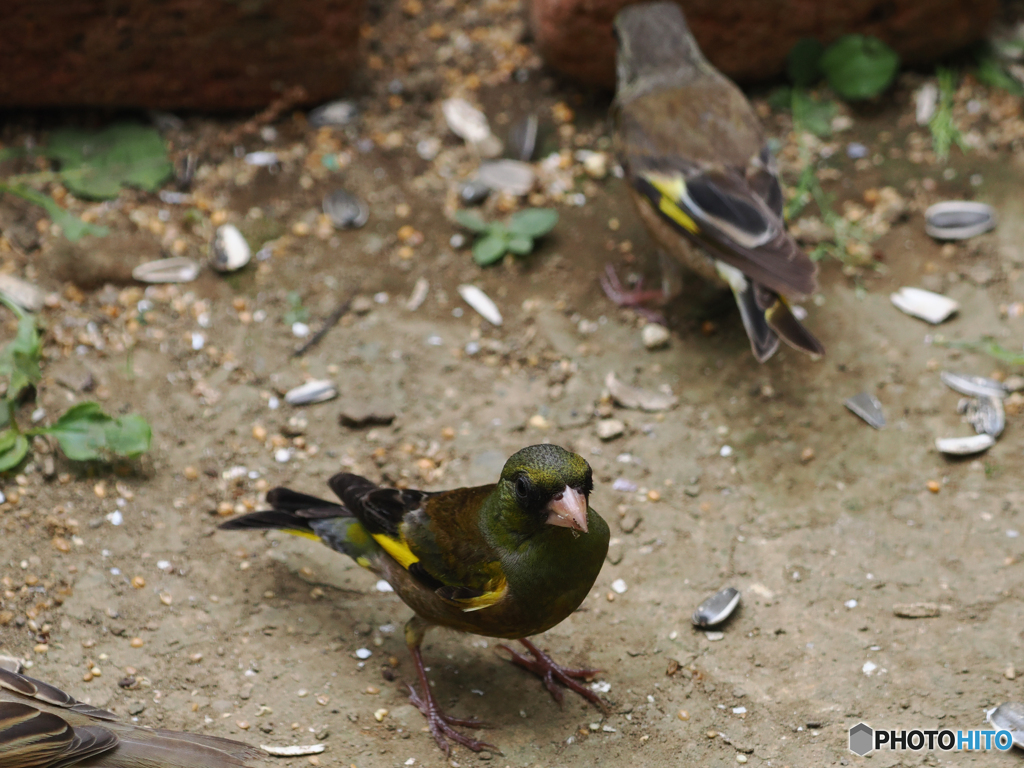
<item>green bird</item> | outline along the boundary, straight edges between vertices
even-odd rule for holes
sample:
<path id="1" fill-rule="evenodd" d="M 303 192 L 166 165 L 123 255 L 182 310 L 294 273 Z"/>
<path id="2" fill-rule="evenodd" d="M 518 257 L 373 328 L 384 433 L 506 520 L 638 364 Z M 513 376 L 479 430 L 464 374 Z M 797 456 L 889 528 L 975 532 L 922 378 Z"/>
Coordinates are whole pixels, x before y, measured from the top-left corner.
<path id="1" fill-rule="evenodd" d="M 756 359 L 763 363 L 776 352 L 780 338 L 797 349 L 815 355 L 825 354 L 822 344 L 800 323 L 787 299 L 804 298 L 816 289 L 815 265 L 786 231 L 783 216 L 783 198 L 775 163 L 754 110 L 738 87 L 706 61 L 675 2 L 633 4 L 620 11 L 613 25 L 619 43 L 617 61 L 618 83 L 613 109 L 618 153 L 642 220 L 658 245 L 695 273 L 732 289 Z M 638 303 L 645 295 L 624 293 L 612 273 L 601 281 L 610 297 L 622 303 Z"/>
<path id="2" fill-rule="evenodd" d="M 343 473 L 330 478 L 329 486 L 341 501 L 341 505 L 283 488 L 272 489 L 266 496 L 271 509 L 234 518 L 219 527 L 231 530 L 271 528 L 318 539 L 385 579 L 415 614 L 405 626 L 405 636 L 419 679 L 419 691 L 408 685 L 411 702 L 424 714 L 434 739 L 447 756 L 450 752 L 450 739 L 476 752 L 494 746 L 459 733 L 453 726 L 480 727 L 478 720 L 453 718 L 443 712 L 430 689 L 420 650 L 426 630 L 435 625 L 491 637 L 520 640 L 532 659 L 503 646 L 515 663 L 539 675 L 557 702 L 562 703 L 561 684 L 604 709 L 603 700 L 576 680 L 592 679 L 598 670 L 562 668 L 526 638 L 548 630 L 569 616 L 583 602 L 599 573 L 608 550 L 609 530 L 604 520 L 588 505 L 593 486 L 592 469 L 582 457 L 554 445 L 535 445 L 521 450 L 508 459 L 496 484 L 438 492 L 383 488 L 358 475 Z"/>
<path id="3" fill-rule="evenodd" d="M 254 768 L 266 765 L 264 753 L 237 741 L 204 735 L 140 727 L 120 722 L 116 715 L 80 702 L 56 687 L 20 674 L 4 666 L 0 666 L 0 768 L 196 768 Z"/>

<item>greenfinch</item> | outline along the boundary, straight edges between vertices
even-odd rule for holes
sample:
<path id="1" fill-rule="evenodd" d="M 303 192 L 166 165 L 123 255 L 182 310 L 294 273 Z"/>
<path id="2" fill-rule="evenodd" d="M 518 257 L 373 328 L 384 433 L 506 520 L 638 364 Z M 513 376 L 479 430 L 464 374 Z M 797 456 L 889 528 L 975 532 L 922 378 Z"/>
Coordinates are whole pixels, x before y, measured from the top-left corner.
<path id="1" fill-rule="evenodd" d="M 427 628 L 440 626 L 491 637 L 519 640 L 531 654 L 527 657 L 501 645 L 517 664 L 539 675 L 555 699 L 561 703 L 563 685 L 604 709 L 604 701 L 579 681 L 593 678 L 595 670 L 562 668 L 528 639 L 560 623 L 582 603 L 597 578 L 608 550 L 609 526 L 588 504 L 593 484 L 591 468 L 582 457 L 554 445 L 535 445 L 521 450 L 508 459 L 496 484 L 436 492 L 381 487 L 355 474 L 337 474 L 328 481 L 340 504 L 277 487 L 266 494 L 271 510 L 252 513 L 228 521 L 220 527 L 231 530 L 273 528 L 317 539 L 386 580 L 415 614 L 405 627 L 405 636 L 416 670 L 420 689 L 409 686 L 410 699 L 425 716 L 434 739 L 448 756 L 452 740 L 476 752 L 493 746 L 460 733 L 454 726 L 478 727 L 477 720 L 453 718 L 442 711 L 430 688 L 420 649 Z"/>
<path id="2" fill-rule="evenodd" d="M 252 768 L 265 765 L 264 753 L 237 741 L 205 735 L 146 728 L 121 722 L 116 715 L 80 702 L 56 687 L 0 666 L 0 768 L 71 768 L 79 765 L 90 768 Z"/>
<path id="3" fill-rule="evenodd" d="M 802 325 L 788 300 L 804 298 L 816 289 L 815 265 L 787 232 L 783 218 L 783 198 L 776 166 L 757 116 L 742 92 L 706 60 L 690 31 L 678 5 L 669 2 L 631 4 L 619 13 L 613 26 L 618 40 L 617 70 L 618 82 L 613 110 L 618 154 L 640 215 L 656 243 L 693 272 L 732 289 L 756 360 L 763 363 L 777 351 L 780 338 L 795 348 L 813 355 L 824 355 L 823 345 Z M 608 295 L 628 303 L 629 297 L 604 280 Z"/>

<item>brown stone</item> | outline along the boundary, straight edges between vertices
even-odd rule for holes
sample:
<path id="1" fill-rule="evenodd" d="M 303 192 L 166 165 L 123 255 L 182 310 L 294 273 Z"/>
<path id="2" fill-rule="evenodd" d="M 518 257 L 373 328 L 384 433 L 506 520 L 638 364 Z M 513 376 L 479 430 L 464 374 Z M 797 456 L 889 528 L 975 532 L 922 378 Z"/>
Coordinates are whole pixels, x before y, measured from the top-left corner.
<path id="1" fill-rule="evenodd" d="M 683 0 L 680 4 L 703 51 L 717 68 L 737 81 L 755 81 L 774 77 L 784 70 L 787 55 L 795 43 L 803 37 L 815 37 L 827 44 L 844 34 L 857 33 L 877 36 L 896 50 L 907 65 L 935 60 L 984 36 L 998 5 L 997 0 L 847 0 L 843 2 L 820 2 L 810 0 Z M 537 42 L 549 66 L 583 82 L 615 87 L 615 44 L 612 33 L 612 21 L 619 10 L 637 0 L 531 0 L 531 19 Z"/>
<path id="2" fill-rule="evenodd" d="M 214 110 L 262 108 L 296 86 L 304 87 L 310 104 L 338 97 L 359 57 L 359 29 L 366 0 L 263 0 L 256 2 L 225 2 L 221 0 L 124 0 L 115 4 L 104 0 L 4 0 L 4 73 L 0 81 L 0 105 L 26 107 L 78 105 Z"/>

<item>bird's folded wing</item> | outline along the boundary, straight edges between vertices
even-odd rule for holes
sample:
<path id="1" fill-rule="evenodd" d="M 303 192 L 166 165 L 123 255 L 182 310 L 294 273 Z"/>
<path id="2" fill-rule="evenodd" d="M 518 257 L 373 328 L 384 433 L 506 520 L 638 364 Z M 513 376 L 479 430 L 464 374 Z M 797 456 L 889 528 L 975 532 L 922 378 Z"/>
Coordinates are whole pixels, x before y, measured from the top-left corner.
<path id="1" fill-rule="evenodd" d="M 807 295 L 815 289 L 815 265 L 785 231 L 782 219 L 748 184 L 739 174 L 723 171 L 698 171 L 689 175 L 683 170 L 672 170 L 667 163 L 657 163 L 645 158 L 634 158 L 630 171 L 631 182 L 636 190 L 647 199 L 658 214 L 682 235 L 696 240 L 710 251 L 713 256 L 737 268 L 754 280 L 780 293 L 788 295 Z M 770 182 L 762 180 L 766 189 L 771 190 Z"/>

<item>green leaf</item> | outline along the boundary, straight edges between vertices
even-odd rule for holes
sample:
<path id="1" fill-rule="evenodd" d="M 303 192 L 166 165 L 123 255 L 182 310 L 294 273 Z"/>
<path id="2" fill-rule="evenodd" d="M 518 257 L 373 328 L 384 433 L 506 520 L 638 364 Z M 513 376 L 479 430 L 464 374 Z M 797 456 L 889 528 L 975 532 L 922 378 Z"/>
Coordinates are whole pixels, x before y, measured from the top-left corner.
<path id="1" fill-rule="evenodd" d="M 1024 87 L 1012 76 L 1006 70 L 996 57 L 989 53 L 980 57 L 974 74 L 978 81 L 990 87 L 1004 90 L 1012 95 L 1019 96 L 1024 95 Z"/>
<path id="2" fill-rule="evenodd" d="M 0 472 L 12 469 L 18 465 L 27 454 L 29 446 L 27 438 L 22 434 L 13 429 L 8 429 L 0 434 Z"/>
<path id="3" fill-rule="evenodd" d="M 798 87 L 809 87 L 815 85 L 821 78 L 820 61 L 825 48 L 820 41 L 815 38 L 806 37 L 798 41 L 789 52 L 787 64 L 787 73 L 791 81 Z"/>
<path id="4" fill-rule="evenodd" d="M 802 88 L 793 88 L 792 93 L 792 109 L 794 125 L 798 130 L 808 131 L 819 137 L 825 137 L 831 134 L 831 122 L 836 112 L 836 104 L 829 100 L 817 100 Z"/>
<path id="5" fill-rule="evenodd" d="M 465 228 L 476 233 L 483 233 L 487 231 L 488 225 L 485 221 L 475 214 L 464 209 L 460 209 L 455 211 L 454 215 L 457 222 Z"/>
<path id="6" fill-rule="evenodd" d="M 54 132 L 45 151 L 46 155 L 61 162 L 60 175 L 65 186 L 77 196 L 90 199 L 112 199 L 117 197 L 122 187 L 131 186 L 151 192 L 156 190 L 169 178 L 173 171 L 164 140 L 155 128 L 129 123 L 118 123 L 98 132 L 65 129 Z"/>
<path id="7" fill-rule="evenodd" d="M 558 222 L 559 217 L 556 210 L 549 208 L 531 208 L 516 213 L 510 219 L 508 229 L 512 234 L 531 238 L 538 238 L 550 232 Z"/>
<path id="8" fill-rule="evenodd" d="M 514 235 L 507 243 L 508 250 L 514 254 L 521 256 L 525 256 L 532 252 L 534 246 L 534 242 L 532 238 L 518 235 Z"/>
<path id="9" fill-rule="evenodd" d="M 474 244 L 472 250 L 474 261 L 481 266 L 486 266 L 494 263 L 500 260 L 505 254 L 508 249 L 508 239 L 495 235 L 488 235 L 477 240 Z"/>
<path id="10" fill-rule="evenodd" d="M 62 207 L 48 195 L 21 185 L 9 185 L 0 183 L 0 192 L 9 192 L 44 208 L 52 221 L 61 227 L 64 235 L 68 240 L 76 241 L 85 235 L 105 236 L 110 231 L 105 227 L 86 223 Z"/>
<path id="11" fill-rule="evenodd" d="M 0 297 L 0 301 L 14 312 L 18 318 L 18 330 L 14 339 L 0 351 L 0 374 L 9 377 L 9 381 L 6 399 L 15 401 L 24 390 L 41 379 L 40 365 L 41 349 L 40 339 L 33 315 L 25 312 L 5 298 Z"/>
<path id="12" fill-rule="evenodd" d="M 143 418 L 135 414 L 114 418 L 103 412 L 99 404 L 92 402 L 83 402 L 72 407 L 66 412 L 50 427 L 35 431 L 40 434 L 50 434 L 56 437 L 65 455 L 71 460 L 84 461 L 109 459 L 111 455 L 133 457 L 148 451 L 151 441 L 151 428 Z"/>
<path id="13" fill-rule="evenodd" d="M 831 87 L 840 97 L 850 100 L 867 99 L 882 93 L 893 80 L 899 67 L 899 56 L 894 50 L 875 37 L 854 34 L 841 37 L 826 50 L 820 60 L 820 66 Z"/>

